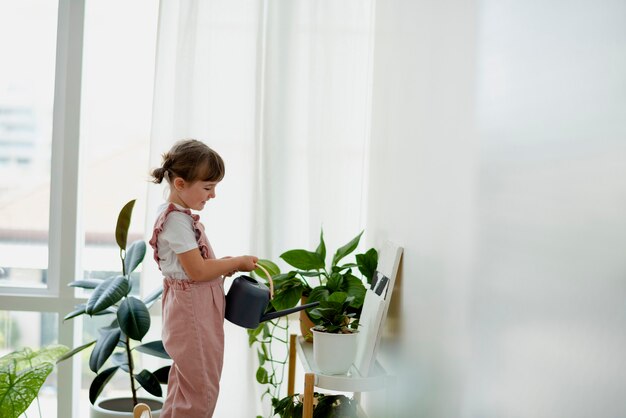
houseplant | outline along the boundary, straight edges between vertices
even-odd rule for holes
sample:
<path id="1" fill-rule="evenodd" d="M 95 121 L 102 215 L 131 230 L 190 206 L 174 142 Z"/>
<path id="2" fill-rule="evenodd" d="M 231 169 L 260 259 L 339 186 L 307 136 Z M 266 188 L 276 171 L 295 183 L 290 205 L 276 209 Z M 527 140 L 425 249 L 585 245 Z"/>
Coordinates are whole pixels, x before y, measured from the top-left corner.
<path id="1" fill-rule="evenodd" d="M 359 317 L 366 291 L 365 284 L 370 284 L 377 268 L 378 256 L 376 249 L 372 248 L 363 253 L 356 254 L 353 261 L 341 262 L 358 248 L 363 231 L 347 243 L 336 250 L 328 266 L 326 261 L 327 253 L 323 230 L 321 230 L 319 243 L 315 251 L 310 251 L 303 249 L 292 249 L 281 254 L 280 258 L 295 269 L 283 274 L 273 262 L 271 268 L 279 273 L 273 277 L 275 288 L 275 295 L 272 301 L 272 305 L 277 311 L 295 306 L 303 298 L 308 302 L 322 301 L 327 300 L 330 295 L 336 292 L 343 292 L 352 297 L 348 311 Z M 301 329 L 302 335 L 307 337 L 310 325 L 303 325 Z M 309 310 L 301 312 L 301 322 L 305 324 Z M 362 276 L 357 278 L 355 269 L 359 271 Z"/>
<path id="2" fill-rule="evenodd" d="M 370 284 L 378 263 L 378 253 L 373 247 L 362 253 L 355 254 L 353 260 L 348 257 L 357 250 L 363 231 L 336 250 L 327 267 L 327 251 L 323 231 L 321 229 L 319 243 L 314 252 L 303 249 L 294 249 L 283 252 L 279 257 L 294 269 L 282 274 L 278 265 L 270 260 L 262 259 L 257 262 L 271 274 L 274 284 L 274 294 L 269 311 L 287 309 L 302 303 L 325 300 L 334 292 L 342 292 L 352 297 L 347 311 L 355 318 L 359 316 L 366 291 L 365 284 Z M 250 347 L 256 347 L 259 364 L 256 373 L 257 382 L 266 386 L 262 399 L 269 395 L 274 403 L 280 398 L 281 386 L 288 354 L 289 324 L 283 317 L 259 325 L 257 329 L 248 331 Z M 311 336 L 310 328 L 315 325 L 305 311 L 300 312 L 301 333 L 305 338 Z M 253 273 L 261 280 L 265 280 L 265 276 L 260 270 Z M 355 275 L 360 273 L 360 278 Z"/>
<path id="3" fill-rule="evenodd" d="M 36 398 L 37 400 L 39 416 L 42 416 L 38 400 L 38 393 L 48 376 L 52 373 L 56 359 L 63 354 L 68 351 L 68 347 L 61 345 L 48 345 L 36 351 L 26 347 L 8 354 L 0 358 L 0 416 L 4 418 L 16 418 L 25 412 Z"/>
<path id="4" fill-rule="evenodd" d="M 357 403 L 352 399 L 344 395 L 326 395 L 315 392 L 314 397 L 313 418 L 357 418 Z M 274 412 L 281 418 L 302 418 L 303 412 L 303 403 L 299 394 L 294 394 L 278 400 L 274 403 Z"/>
<path id="5" fill-rule="evenodd" d="M 129 294 L 132 289 L 130 275 L 143 261 L 146 251 L 145 241 L 139 240 L 127 245 L 128 232 L 135 200 L 131 200 L 121 210 L 118 216 L 115 232 L 121 263 L 121 274 L 104 279 L 90 279 L 73 281 L 70 286 L 93 290 L 86 303 L 77 306 L 76 310 L 65 316 L 65 320 L 84 315 L 101 315 L 114 316 L 109 325 L 99 329 L 99 337 L 95 340 L 71 350 L 58 361 L 62 361 L 95 344 L 89 359 L 89 367 L 96 375 L 90 386 L 89 399 L 92 405 L 92 416 L 107 416 L 104 410 L 109 409 L 117 412 L 111 416 L 123 416 L 118 412 L 128 412 L 128 417 L 132 416 L 133 407 L 140 401 L 149 404 L 153 411 L 153 416 L 159 417 L 161 401 L 137 398 L 137 391 L 140 386 L 155 397 L 162 397 L 161 384 L 166 384 L 170 366 L 163 367 L 153 372 L 144 369 L 137 374 L 135 368 L 134 352 L 140 352 L 162 358 L 169 359 L 161 341 L 154 341 L 142 344 L 141 341 L 150 329 L 151 321 L 148 309 L 161 295 L 162 287 L 157 288 L 141 300 Z M 129 374 L 130 397 L 113 400 L 97 400 L 106 385 L 119 369 Z M 103 370 L 103 366 L 110 359 L 109 367 Z"/>
<path id="6" fill-rule="evenodd" d="M 357 347 L 357 335 L 358 320 L 354 320 L 355 313 L 348 311 L 354 298 L 343 292 L 335 292 L 329 296 L 327 300 L 321 301 L 319 306 L 315 307 L 309 312 L 310 316 L 316 324 L 311 330 L 314 334 L 313 343 L 313 352 L 316 365 L 322 373 L 331 374 L 344 374 L 348 372 L 355 358 Z"/>

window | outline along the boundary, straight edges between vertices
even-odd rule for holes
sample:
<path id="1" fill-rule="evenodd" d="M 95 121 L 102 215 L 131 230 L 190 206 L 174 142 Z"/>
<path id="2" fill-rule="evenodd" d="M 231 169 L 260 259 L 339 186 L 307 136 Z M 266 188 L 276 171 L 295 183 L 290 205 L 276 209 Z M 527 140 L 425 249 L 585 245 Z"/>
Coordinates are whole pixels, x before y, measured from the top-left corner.
<path id="1" fill-rule="evenodd" d="M 0 67 L 0 307 L 0 355 L 25 346 L 36 348 L 53 342 L 75 347 L 87 336 L 97 333 L 98 321 L 80 320 L 63 322 L 62 318 L 87 296 L 66 285 L 78 277 L 102 277 L 121 269 L 113 233 L 118 212 L 128 200 L 137 199 L 131 230 L 131 239 L 143 239 L 147 180 L 152 91 L 158 3 L 146 0 L 132 2 L 92 0 L 65 1 L 27 0 L 17 2 L 0 0 L 0 38 L 12 41 L 0 43 L 0 54 L 3 63 Z M 89 416 L 87 390 L 94 376 L 88 368 L 77 369 L 90 357 L 87 349 L 81 357 L 63 363 L 48 380 L 40 393 L 41 407 L 47 418 Z M 125 382 L 111 384 L 112 393 L 120 386 L 126 391 Z M 39 415 L 35 402 L 27 415 Z M 56 380 L 66 382 L 59 387 Z"/>

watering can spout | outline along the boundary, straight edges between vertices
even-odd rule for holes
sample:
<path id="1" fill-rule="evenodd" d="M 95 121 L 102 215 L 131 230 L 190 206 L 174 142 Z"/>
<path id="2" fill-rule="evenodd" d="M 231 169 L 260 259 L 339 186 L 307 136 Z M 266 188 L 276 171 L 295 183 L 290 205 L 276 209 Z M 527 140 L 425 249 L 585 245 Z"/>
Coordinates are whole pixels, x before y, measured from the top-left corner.
<path id="1" fill-rule="evenodd" d="M 314 302 L 279 311 L 271 312 L 266 314 L 261 317 L 260 321 L 262 322 L 273 319 L 293 313 L 319 305 L 319 301 Z"/>

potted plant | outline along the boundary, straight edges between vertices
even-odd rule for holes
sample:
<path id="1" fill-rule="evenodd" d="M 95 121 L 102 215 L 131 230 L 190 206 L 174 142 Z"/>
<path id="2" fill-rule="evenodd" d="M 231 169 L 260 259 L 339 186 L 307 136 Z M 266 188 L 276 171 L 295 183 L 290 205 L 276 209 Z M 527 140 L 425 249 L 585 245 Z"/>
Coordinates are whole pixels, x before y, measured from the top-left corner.
<path id="1" fill-rule="evenodd" d="M 278 265 L 270 260 L 262 259 L 257 262 L 271 274 L 274 284 L 274 297 L 271 302 L 268 312 L 286 309 L 296 306 L 299 301 L 303 303 L 326 300 L 334 292 L 342 292 L 352 297 L 348 310 L 355 319 L 359 317 L 366 291 L 365 284 L 370 284 L 378 263 L 378 253 L 374 248 L 354 255 L 354 260 L 348 257 L 357 250 L 363 231 L 347 243 L 337 249 L 327 266 L 327 251 L 323 231 L 321 229 L 319 243 L 315 251 L 295 249 L 285 251 L 279 257 L 294 269 L 282 274 Z M 274 404 L 279 398 L 287 358 L 277 357 L 277 353 L 283 352 L 288 353 L 289 330 L 288 323 L 283 317 L 260 324 L 256 330 L 249 330 L 249 345 L 256 348 L 259 364 L 255 374 L 258 383 L 267 386 L 261 397 L 262 401 L 268 394 Z M 300 325 L 301 333 L 308 341 L 312 340 L 311 328 L 315 325 L 309 317 L 306 310 L 300 312 Z M 265 275 L 259 270 L 254 274 L 261 280 L 265 280 Z M 273 346 L 276 344 L 285 345 L 285 350 Z"/>
<path id="2" fill-rule="evenodd" d="M 344 395 L 326 395 L 315 392 L 313 404 L 313 418 L 357 418 L 357 403 L 352 399 Z M 302 418 L 303 412 L 303 404 L 300 394 L 293 394 L 274 402 L 274 414 L 282 418 Z"/>
<path id="3" fill-rule="evenodd" d="M 313 344 L 313 354 L 318 370 L 326 374 L 344 374 L 348 372 L 355 358 L 357 347 L 357 335 L 358 320 L 354 320 L 355 313 L 349 311 L 350 305 L 355 298 L 343 292 L 335 292 L 329 296 L 327 300 L 321 301 L 319 306 L 312 309 L 309 313 L 316 325 L 310 329 L 314 333 Z"/>
<path id="4" fill-rule="evenodd" d="M 89 359 L 89 367 L 96 375 L 90 386 L 89 399 L 92 405 L 91 418 L 131 416 L 134 406 L 141 402 L 148 404 L 153 411 L 153 417 L 159 417 L 162 403 L 159 399 L 138 398 L 137 391 L 140 387 L 157 398 L 162 397 L 161 384 L 166 384 L 170 366 L 163 367 L 153 372 L 144 369 L 137 373 L 135 367 L 134 352 L 140 352 L 162 358 L 169 359 L 161 341 L 153 341 L 141 344 L 151 325 L 149 307 L 161 296 L 162 287 L 157 288 L 142 299 L 130 295 L 132 288 L 130 275 L 143 261 L 146 251 L 145 241 L 139 240 L 127 245 L 128 231 L 135 200 L 131 200 L 121 210 L 118 216 L 115 234 L 121 261 L 121 273 L 103 280 L 97 279 L 74 280 L 70 286 L 93 290 L 86 303 L 77 306 L 76 310 L 65 316 L 66 320 L 82 315 L 101 315 L 114 316 L 109 325 L 99 329 L 99 337 L 95 340 L 71 350 L 58 361 L 62 361 L 95 344 Z M 129 374 L 130 397 L 101 400 L 99 396 L 106 385 L 119 369 Z M 109 367 L 102 368 L 110 360 Z"/>
<path id="5" fill-rule="evenodd" d="M 366 291 L 365 284 L 370 284 L 377 268 L 378 256 L 376 249 L 372 248 L 361 254 L 356 254 L 353 261 L 341 262 L 354 252 L 358 246 L 363 231 L 347 243 L 336 250 L 328 266 L 326 260 L 327 252 L 322 229 L 319 243 L 315 251 L 310 251 L 303 249 L 292 249 L 281 254 L 280 258 L 295 269 L 283 274 L 275 263 L 265 260 L 259 260 L 272 273 L 275 289 L 275 295 L 272 301 L 272 306 L 277 310 L 287 309 L 294 306 L 300 301 L 308 303 L 327 300 L 334 292 L 342 292 L 352 297 L 348 311 L 358 318 L 362 307 Z M 302 335 L 306 338 L 310 336 L 309 330 L 313 324 L 310 321 L 310 309 L 301 312 L 300 318 Z M 356 271 L 360 272 L 361 278 L 355 275 Z"/>
<path id="6" fill-rule="evenodd" d="M 42 415 L 38 400 L 38 393 L 48 377 L 52 372 L 57 358 L 70 349 L 62 345 L 50 345 L 34 351 L 27 347 L 8 354 L 0 358 L 0 417 L 7 418 L 17 418 L 27 410 L 36 398 L 40 418 Z"/>

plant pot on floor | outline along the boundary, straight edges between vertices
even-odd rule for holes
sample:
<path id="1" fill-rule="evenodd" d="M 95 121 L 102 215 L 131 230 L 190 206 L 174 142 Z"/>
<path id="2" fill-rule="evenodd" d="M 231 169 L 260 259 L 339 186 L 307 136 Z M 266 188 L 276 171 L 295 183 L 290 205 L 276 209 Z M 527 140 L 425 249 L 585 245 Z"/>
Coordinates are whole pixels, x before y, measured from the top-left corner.
<path id="1" fill-rule="evenodd" d="M 313 349 L 314 359 L 318 370 L 325 374 L 335 375 L 346 374 L 349 370 L 353 363 L 356 355 L 357 347 L 357 335 L 358 331 L 355 330 L 349 333 L 330 333 L 318 331 L 313 328 L 310 329 L 313 335 Z"/>
<path id="2" fill-rule="evenodd" d="M 127 417 L 132 418 L 134 405 L 133 404 L 132 398 L 103 398 L 96 401 L 95 405 L 91 405 L 90 412 L 90 418 L 116 418 Z M 149 398 L 137 398 L 138 402 L 147 404 L 151 409 L 152 417 L 156 418 L 160 417 L 161 410 L 163 403 L 161 400 Z"/>

